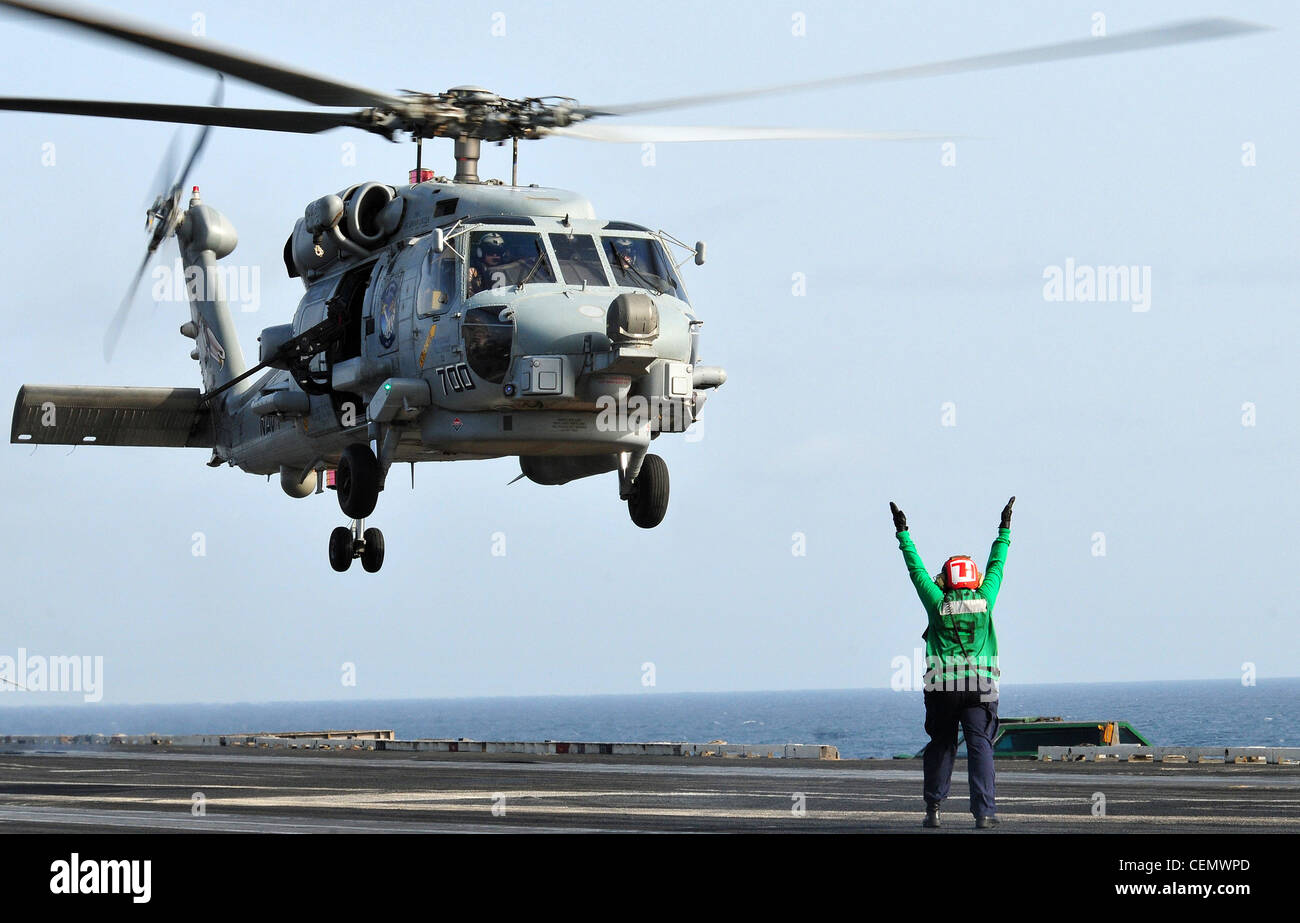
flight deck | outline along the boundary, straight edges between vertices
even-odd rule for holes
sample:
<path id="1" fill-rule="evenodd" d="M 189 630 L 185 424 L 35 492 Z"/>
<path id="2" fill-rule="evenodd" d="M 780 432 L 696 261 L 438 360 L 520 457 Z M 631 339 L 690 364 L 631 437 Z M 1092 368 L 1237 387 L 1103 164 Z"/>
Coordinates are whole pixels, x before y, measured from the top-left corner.
<path id="1" fill-rule="evenodd" d="M 395 832 L 810 832 L 919 833 L 923 809 L 919 759 L 839 760 L 827 752 L 770 747 L 728 757 L 716 741 L 713 750 L 681 751 L 682 744 L 591 745 L 593 752 L 556 752 L 556 741 L 488 748 L 483 742 L 439 741 L 426 748 L 394 749 L 394 740 L 237 737 L 209 736 L 201 743 L 154 737 L 113 742 L 80 738 L 0 738 L 0 828 L 8 832 Z M 999 760 L 997 780 L 1001 828 L 993 833 L 1292 833 L 1300 831 L 1300 765 L 1288 761 L 1208 762 L 1106 760 Z M 940 832 L 973 833 L 963 761 L 958 761 Z M 676 745 L 678 756 L 661 752 Z"/>

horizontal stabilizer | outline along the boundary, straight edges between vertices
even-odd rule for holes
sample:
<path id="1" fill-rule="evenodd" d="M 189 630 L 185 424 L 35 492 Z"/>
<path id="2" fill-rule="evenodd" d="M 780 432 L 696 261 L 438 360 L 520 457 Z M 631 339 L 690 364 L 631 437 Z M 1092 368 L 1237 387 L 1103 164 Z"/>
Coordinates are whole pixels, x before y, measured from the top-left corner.
<path id="1" fill-rule="evenodd" d="M 24 385 L 18 392 L 11 428 L 11 442 L 16 444 L 101 445 L 212 448 L 215 442 L 210 412 L 198 389 L 172 388 Z"/>

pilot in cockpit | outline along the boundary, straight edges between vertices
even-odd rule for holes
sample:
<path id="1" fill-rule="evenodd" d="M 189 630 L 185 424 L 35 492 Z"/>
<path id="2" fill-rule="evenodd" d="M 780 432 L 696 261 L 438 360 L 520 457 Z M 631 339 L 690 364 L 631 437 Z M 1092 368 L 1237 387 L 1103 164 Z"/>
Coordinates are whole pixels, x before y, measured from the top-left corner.
<path id="1" fill-rule="evenodd" d="M 507 284 L 507 278 L 503 270 L 507 254 L 505 242 L 501 234 L 496 232 L 488 232 L 481 236 L 474 251 L 474 261 L 468 272 L 468 294 L 471 296 L 495 286 Z"/>
<path id="2" fill-rule="evenodd" d="M 626 238 L 609 240 L 609 251 L 612 265 L 618 275 L 625 273 L 636 268 L 636 255 L 631 240 Z"/>

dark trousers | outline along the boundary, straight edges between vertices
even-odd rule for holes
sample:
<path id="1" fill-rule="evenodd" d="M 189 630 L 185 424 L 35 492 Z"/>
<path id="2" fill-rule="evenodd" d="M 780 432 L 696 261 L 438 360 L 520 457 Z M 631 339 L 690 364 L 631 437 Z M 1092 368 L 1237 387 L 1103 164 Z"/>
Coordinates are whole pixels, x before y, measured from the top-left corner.
<path id="1" fill-rule="evenodd" d="M 971 811 L 976 818 L 995 814 L 995 777 L 992 742 L 998 731 L 997 700 L 983 701 L 979 691 L 936 691 L 924 692 L 926 713 L 925 728 L 930 738 L 923 755 L 924 797 L 927 804 L 938 804 L 948 796 L 957 746 L 958 726 L 962 728 L 966 742 Z"/>

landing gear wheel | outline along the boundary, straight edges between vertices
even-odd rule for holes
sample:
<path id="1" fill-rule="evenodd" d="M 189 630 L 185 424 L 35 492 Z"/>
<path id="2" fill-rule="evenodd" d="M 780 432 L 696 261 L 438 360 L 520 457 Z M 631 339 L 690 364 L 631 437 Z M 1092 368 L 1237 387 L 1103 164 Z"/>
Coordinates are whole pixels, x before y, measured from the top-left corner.
<path id="1" fill-rule="evenodd" d="M 349 568 L 353 558 L 353 531 L 347 527 L 341 526 L 334 529 L 331 533 L 329 543 L 329 559 L 331 567 L 338 572 L 346 572 Z"/>
<path id="2" fill-rule="evenodd" d="M 368 573 L 374 573 L 379 571 L 383 563 L 385 550 L 383 533 L 378 528 L 368 528 L 363 534 L 363 549 L 361 555 L 362 566 Z"/>
<path id="3" fill-rule="evenodd" d="M 644 459 L 641 469 L 632 486 L 632 492 L 627 501 L 631 519 L 638 526 L 645 529 L 654 528 L 662 521 L 666 513 L 669 497 L 669 475 L 667 465 L 661 457 L 649 453 Z"/>
<path id="4" fill-rule="evenodd" d="M 345 516 L 354 519 L 364 519 L 373 512 L 377 502 L 380 471 L 375 455 L 366 444 L 356 443 L 347 447 L 342 454 L 336 473 L 336 486 L 340 507 Z"/>

